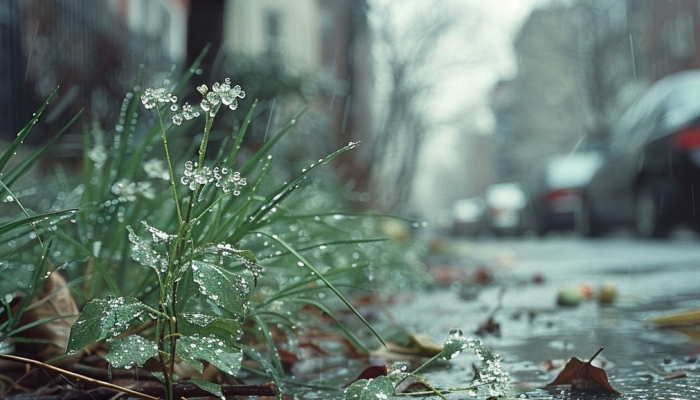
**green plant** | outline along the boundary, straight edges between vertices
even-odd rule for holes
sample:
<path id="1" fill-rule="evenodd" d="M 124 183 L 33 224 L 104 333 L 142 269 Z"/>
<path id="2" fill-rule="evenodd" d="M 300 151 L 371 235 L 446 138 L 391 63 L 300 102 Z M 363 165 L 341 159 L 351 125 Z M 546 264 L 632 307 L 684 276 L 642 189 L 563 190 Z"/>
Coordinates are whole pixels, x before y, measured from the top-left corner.
<path id="1" fill-rule="evenodd" d="M 404 395 L 411 396 L 421 395 L 425 396 L 436 395 L 443 399 L 445 394 L 460 392 L 467 392 L 471 398 L 483 393 L 491 398 L 504 397 L 510 379 L 508 373 L 502 369 L 500 356 L 493 354 L 483 346 L 480 340 L 466 337 L 458 330 L 453 330 L 444 344 L 442 351 L 422 364 L 412 372 L 408 372 L 406 363 L 394 363 L 386 376 L 381 376 L 371 379 L 360 379 L 349 386 L 345 391 L 345 399 L 373 399 Z M 474 365 L 474 375 L 471 383 L 465 387 L 436 389 L 417 374 L 436 360 L 450 361 L 468 349 L 471 349 L 480 362 Z M 399 393 L 399 389 L 403 383 L 410 380 L 417 382 L 425 389 L 421 392 Z"/>
<path id="2" fill-rule="evenodd" d="M 240 368 L 244 353 L 259 362 L 275 377 L 282 371 L 266 322 L 268 318 L 295 325 L 293 318 L 281 311 L 280 302 L 314 305 L 332 315 L 331 309 L 312 297 L 323 289 L 333 292 L 378 338 L 376 333 L 331 281 L 331 277 L 338 277 L 357 270 L 358 264 L 320 270 L 305 253 L 332 245 L 360 244 L 379 240 L 362 238 L 305 242 L 296 231 L 300 219 L 310 219 L 319 232 L 333 233 L 330 238 L 339 236 L 338 228 L 324 221 L 326 217 L 333 219 L 356 218 L 338 213 L 293 216 L 285 213 L 284 202 L 305 183 L 313 170 L 356 146 L 353 142 L 304 169 L 296 177 L 276 187 L 268 181 L 271 162 L 270 150 L 296 122 L 296 117 L 284 126 L 234 172 L 239 149 L 253 113 L 254 103 L 229 147 L 222 146 L 212 163 L 206 156 L 213 122 L 222 108 L 237 109 L 237 99 L 244 97 L 244 92 L 228 80 L 209 89 L 204 84 L 197 88 L 203 97 L 197 109 L 186 103 L 179 107 L 175 96 L 164 89 L 146 89 L 140 97 L 142 104 L 156 113 L 156 123 L 151 132 L 159 132 L 167 170 L 160 176 L 167 176 L 171 201 L 159 200 L 160 211 L 156 222 L 140 221 L 148 236 L 144 239 L 136 233 L 137 227 L 130 226 L 125 206 L 119 223 L 125 223 L 134 261 L 149 269 L 156 283 L 155 296 L 123 296 L 89 300 L 72 329 L 67 352 L 72 353 L 95 341 L 106 339 L 110 346 L 106 359 L 115 367 L 143 366 L 149 359 L 159 360 L 158 374 L 164 381 L 167 397 L 172 398 L 176 360 L 183 360 L 201 373 L 204 361 L 233 376 Z M 175 170 L 170 142 L 175 128 L 204 115 L 204 127 L 196 161 L 186 160 L 182 174 Z M 261 250 L 268 263 L 292 258 L 294 265 L 278 266 L 280 279 L 250 309 L 251 286 L 256 287 L 263 268 L 252 250 L 243 250 L 242 243 Z M 258 355 L 257 351 L 239 342 L 244 333 L 247 316 L 268 345 L 271 362 Z M 123 146 L 117 150 L 134 158 L 135 164 L 113 159 L 118 165 L 109 171 L 136 171 L 134 166 L 140 163 L 155 135 L 150 134 L 140 146 L 131 152 Z M 134 201 L 140 184 L 123 177 L 111 186 L 111 193 L 125 198 L 125 204 Z M 221 396 L 218 385 L 193 377 L 192 383 Z M 173 113 L 167 125 L 162 115 L 166 113 Z M 293 271 L 294 278 L 286 278 L 284 270 Z M 289 233 L 294 231 L 295 241 L 286 240 Z M 349 330 L 345 332 L 359 344 Z M 116 292 L 117 284 L 109 283 Z"/>

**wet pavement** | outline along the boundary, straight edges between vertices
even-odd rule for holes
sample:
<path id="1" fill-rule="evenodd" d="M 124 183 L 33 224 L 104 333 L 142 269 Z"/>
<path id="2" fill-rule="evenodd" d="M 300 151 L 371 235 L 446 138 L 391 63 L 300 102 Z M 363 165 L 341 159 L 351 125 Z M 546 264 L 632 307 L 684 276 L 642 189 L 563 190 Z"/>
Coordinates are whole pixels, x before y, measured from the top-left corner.
<path id="1" fill-rule="evenodd" d="M 511 395 L 534 399 L 584 399 L 611 398 L 611 395 L 576 394 L 567 389 L 542 389 L 560 370 L 545 371 L 539 364 L 551 361 L 565 361 L 574 356 L 585 360 L 604 347 L 598 361 L 603 361 L 611 384 L 623 393 L 622 399 L 700 399 L 700 343 L 676 331 L 658 329 L 644 320 L 671 311 L 700 307 L 700 241 L 695 235 L 679 234 L 667 241 L 654 241 L 622 236 L 593 240 L 582 240 L 574 236 L 552 236 L 544 238 L 485 239 L 473 241 L 455 241 L 449 244 L 453 257 L 443 260 L 448 270 L 462 270 L 469 276 L 487 271 L 492 275 L 490 284 L 473 287 L 460 279 L 413 297 L 410 301 L 392 305 L 391 312 L 395 321 L 415 332 L 425 332 L 437 340 L 445 339 L 449 331 L 455 328 L 474 335 L 490 316 L 500 325 L 497 334 L 482 333 L 481 338 L 491 350 L 501 355 L 512 379 Z M 448 368 L 437 368 L 426 374 L 429 381 L 439 386 L 458 386 L 470 380 L 472 374 L 471 359 L 455 359 Z M 557 306 L 557 295 L 564 288 L 590 288 L 595 297 L 574 306 Z M 594 293 L 606 284 L 616 289 L 616 297 L 611 304 L 599 304 Z M 688 375 L 674 380 L 663 377 L 684 370 Z"/>

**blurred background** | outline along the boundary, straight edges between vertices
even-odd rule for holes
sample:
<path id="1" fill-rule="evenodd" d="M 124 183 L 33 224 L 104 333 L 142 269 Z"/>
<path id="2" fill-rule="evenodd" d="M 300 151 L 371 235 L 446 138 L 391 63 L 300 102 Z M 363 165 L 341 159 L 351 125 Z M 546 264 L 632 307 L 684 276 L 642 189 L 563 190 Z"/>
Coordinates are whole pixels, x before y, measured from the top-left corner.
<path id="1" fill-rule="evenodd" d="M 0 141 L 9 142 L 53 89 L 60 84 L 58 96 L 30 139 L 31 145 L 40 145 L 80 109 L 87 109 L 81 121 L 86 126 L 95 121 L 112 128 L 117 122 L 122 98 L 137 85 L 162 86 L 163 80 L 175 81 L 208 43 L 212 45 L 192 84 L 211 83 L 230 77 L 248 93 L 240 108 L 246 111 L 254 98 L 261 99 L 252 138 L 263 143 L 269 125 L 281 124 L 307 103 L 311 108 L 284 150 L 290 160 L 323 155 L 352 141 L 362 141 L 362 146 L 340 158 L 333 168 L 341 183 L 356 194 L 355 202 L 366 209 L 419 217 L 444 230 L 472 229 L 458 224 L 500 201 L 516 208 L 533 203 L 532 180 L 548 167 L 544 161 L 577 153 L 598 153 L 608 144 L 614 126 L 626 108 L 653 83 L 676 72 L 700 67 L 700 2 L 687 0 L 434 0 L 108 0 L 4 0 L 0 2 Z M 52 161 L 79 166 L 84 130 L 74 129 L 53 150 Z M 516 183 L 519 189 L 495 186 Z M 589 176 L 564 178 L 585 181 Z"/>

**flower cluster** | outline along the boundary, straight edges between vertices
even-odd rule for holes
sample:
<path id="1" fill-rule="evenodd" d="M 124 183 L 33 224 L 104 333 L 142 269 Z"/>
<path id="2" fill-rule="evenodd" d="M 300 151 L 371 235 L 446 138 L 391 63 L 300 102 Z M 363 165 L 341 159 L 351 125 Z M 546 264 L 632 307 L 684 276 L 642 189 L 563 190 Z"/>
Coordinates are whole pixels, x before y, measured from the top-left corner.
<path id="1" fill-rule="evenodd" d="M 170 180 L 170 174 L 166 167 L 164 161 L 157 159 L 152 159 L 143 163 L 143 168 L 149 178 L 156 178 L 166 180 Z"/>
<path id="2" fill-rule="evenodd" d="M 131 182 L 126 179 L 122 179 L 112 185 L 111 192 L 115 195 L 127 201 L 132 201 L 136 200 L 136 195 L 140 195 L 148 199 L 155 199 L 155 191 L 149 182 Z"/>
<path id="3" fill-rule="evenodd" d="M 185 170 L 181 179 L 181 183 L 189 187 L 192 191 L 196 190 L 199 185 L 205 185 L 208 183 L 216 182 L 215 185 L 223 190 L 224 193 L 232 193 L 236 196 L 240 194 L 239 188 L 247 184 L 246 179 L 241 177 L 239 172 L 232 172 L 228 167 L 215 167 L 213 170 L 205 165 L 198 169 L 198 162 L 188 161 L 185 164 Z"/>
<path id="4" fill-rule="evenodd" d="M 237 98 L 243 99 L 245 97 L 245 93 L 239 85 L 231 86 L 231 82 L 230 78 L 225 78 L 223 85 L 217 82 L 212 85 L 211 92 L 206 85 L 202 85 L 196 88 L 204 98 L 200 103 L 202 110 L 209 111 L 212 118 L 215 114 L 216 106 L 220 103 L 226 106 L 231 110 L 235 110 L 237 108 L 238 104 Z"/>
<path id="5" fill-rule="evenodd" d="M 200 113 L 194 110 L 192 106 L 186 102 L 182 107 L 182 113 L 177 113 L 178 109 L 178 105 L 174 104 L 170 107 L 171 111 L 176 112 L 172 117 L 172 122 L 176 125 L 181 125 L 184 120 L 190 120 L 194 118 L 199 117 Z"/>
<path id="6" fill-rule="evenodd" d="M 155 88 L 147 88 L 144 92 L 141 97 L 141 101 L 143 105 L 146 109 L 151 109 L 155 107 L 158 103 L 171 103 L 173 104 L 177 102 L 177 97 L 169 93 L 168 94 L 164 88 L 153 89 Z"/>
<path id="7" fill-rule="evenodd" d="M 203 111 L 208 112 L 210 117 L 215 117 L 218 105 L 222 104 L 234 111 L 238 105 L 238 98 L 243 99 L 246 95 L 239 85 L 231 86 L 231 82 L 230 78 L 226 78 L 223 83 L 214 83 L 210 91 L 207 85 L 202 85 L 196 88 L 203 97 L 199 105 Z M 195 110 L 192 105 L 186 103 L 180 108 L 176 103 L 178 98 L 170 93 L 167 93 L 164 88 L 147 88 L 141 97 L 141 101 L 146 109 L 151 109 L 160 103 L 165 104 L 170 104 L 170 110 L 175 114 L 171 117 L 173 124 L 180 125 L 186 120 L 190 120 L 200 116 L 200 112 Z"/>

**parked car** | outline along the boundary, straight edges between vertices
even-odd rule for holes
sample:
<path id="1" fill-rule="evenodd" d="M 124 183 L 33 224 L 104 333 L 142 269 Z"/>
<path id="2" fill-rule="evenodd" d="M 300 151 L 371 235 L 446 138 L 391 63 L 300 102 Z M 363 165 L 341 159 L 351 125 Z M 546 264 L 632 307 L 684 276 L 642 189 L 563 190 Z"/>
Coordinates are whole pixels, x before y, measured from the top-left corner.
<path id="1" fill-rule="evenodd" d="M 528 206 L 527 197 L 520 184 L 516 183 L 498 183 L 490 186 L 486 191 L 485 198 L 487 209 L 487 215 L 489 228 L 498 236 L 507 235 L 521 235 L 525 228 L 525 208 Z"/>
<path id="2" fill-rule="evenodd" d="M 687 224 L 696 230 L 700 230 L 700 70 L 692 70 L 668 76 L 650 87 L 623 115 L 613 132 L 605 161 L 584 189 L 582 206 L 577 216 L 577 228 L 584 236 L 597 236 L 619 227 L 632 227 L 642 237 L 663 237 L 680 224 Z"/>
<path id="3" fill-rule="evenodd" d="M 476 197 L 474 198 L 462 199 L 455 202 L 452 208 L 451 213 L 452 226 L 450 232 L 454 235 L 476 236 L 480 234 L 483 230 L 487 228 L 486 213 L 486 204 L 482 198 Z"/>
<path id="4" fill-rule="evenodd" d="M 548 161 L 541 172 L 531 186 L 530 191 L 530 198 L 533 216 L 532 221 L 533 227 L 536 233 L 541 236 L 552 230 L 573 230 L 575 226 L 575 214 L 581 206 L 581 198 L 584 186 L 588 183 L 593 175 L 603 162 L 603 156 L 601 152 L 595 151 L 588 151 L 556 157 Z"/>

